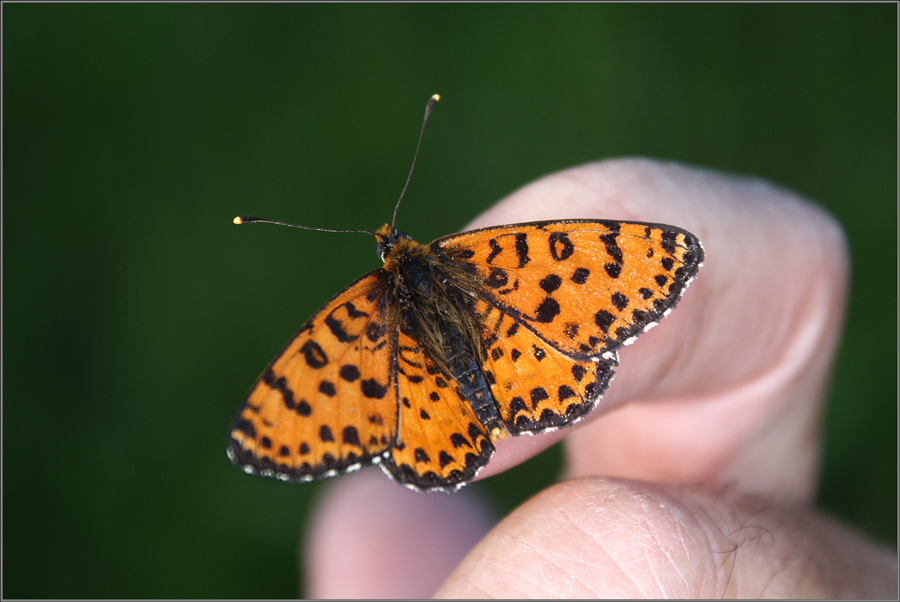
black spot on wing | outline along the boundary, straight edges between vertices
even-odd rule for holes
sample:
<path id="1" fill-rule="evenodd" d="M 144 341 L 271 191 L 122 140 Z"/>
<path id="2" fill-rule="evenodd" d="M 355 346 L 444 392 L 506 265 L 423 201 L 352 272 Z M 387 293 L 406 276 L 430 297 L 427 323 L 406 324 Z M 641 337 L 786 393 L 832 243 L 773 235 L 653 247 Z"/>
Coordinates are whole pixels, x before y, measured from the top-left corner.
<path id="1" fill-rule="evenodd" d="M 297 405 L 294 398 L 292 389 L 287 385 L 287 381 L 283 376 L 276 378 L 274 373 L 270 368 L 265 371 L 262 377 L 263 382 L 274 390 L 280 392 L 285 407 L 289 410 L 295 410 Z"/>
<path id="2" fill-rule="evenodd" d="M 522 268 L 530 261 L 528 244 L 527 239 L 527 235 L 524 233 L 519 233 L 515 235 L 515 248 L 519 261 L 518 268 Z"/>
<path id="3" fill-rule="evenodd" d="M 569 258 L 574 252 L 575 248 L 573 244 L 566 233 L 562 232 L 552 232 L 548 238 L 550 254 L 557 261 L 563 261 Z"/>
<path id="4" fill-rule="evenodd" d="M 550 297 L 546 297 L 538 307 L 535 313 L 535 321 L 542 323 L 547 323 L 552 322 L 555 317 L 559 314 L 561 310 L 558 302 L 554 299 Z"/>
<path id="5" fill-rule="evenodd" d="M 491 269 L 491 271 L 488 277 L 484 282 L 486 286 L 496 289 L 508 285 L 508 275 L 504 270 L 495 267 Z"/>
<path id="6" fill-rule="evenodd" d="M 334 317 L 334 312 L 333 312 L 327 316 L 324 321 L 335 338 L 342 343 L 349 343 L 359 338 L 355 335 L 351 335 L 345 330 L 341 321 Z"/>
<path id="7" fill-rule="evenodd" d="M 677 239 L 677 233 L 673 231 L 667 230 L 662 232 L 661 241 L 661 245 L 666 252 L 671 254 L 675 254 L 675 250 Z"/>
<path id="8" fill-rule="evenodd" d="M 587 268 L 579 267 L 573 273 L 570 279 L 575 283 L 581 285 L 585 284 L 590 273 L 591 272 Z"/>
<path id="9" fill-rule="evenodd" d="M 357 310 L 354 304 L 350 302 L 344 304 L 349 317 L 353 319 L 357 319 L 359 318 L 366 317 L 369 315 L 366 311 Z"/>
<path id="10" fill-rule="evenodd" d="M 629 302 L 628 298 L 622 293 L 618 291 L 611 296 L 611 301 L 616 308 L 620 311 L 624 310 L 627 306 Z"/>
<path id="11" fill-rule="evenodd" d="M 540 281 L 540 287 L 549 294 L 559 289 L 560 285 L 561 287 L 562 279 L 558 275 L 554 274 L 550 274 Z"/>
<path id="12" fill-rule="evenodd" d="M 365 333 L 370 342 L 374 343 L 381 339 L 384 335 L 385 331 L 384 325 L 380 325 L 374 322 L 371 322 L 366 326 Z"/>
<path id="13" fill-rule="evenodd" d="M 339 373 L 342 379 L 348 382 L 353 382 L 360 378 L 360 373 L 358 367 L 354 365 L 348 364 L 341 367 Z"/>
<path id="14" fill-rule="evenodd" d="M 255 439 L 257 435 L 254 427 L 252 423 L 244 419 L 238 419 L 232 427 L 232 430 L 239 432 L 243 434 L 248 438 Z"/>
<path id="15" fill-rule="evenodd" d="M 453 433 L 450 437 L 451 444 L 456 448 L 464 446 L 471 448 L 472 446 L 470 442 L 460 433 Z"/>
<path id="16" fill-rule="evenodd" d="M 486 259 L 486 263 L 491 264 L 494 259 L 503 251 L 497 240 L 493 238 L 489 240 L 489 244 L 491 248 L 491 252 Z"/>
<path id="17" fill-rule="evenodd" d="M 368 379 L 361 381 L 361 390 L 364 396 L 371 399 L 381 399 L 387 394 L 387 387 L 379 383 L 374 379 Z"/>
<path id="18" fill-rule="evenodd" d="M 307 365 L 315 369 L 324 367 L 329 361 L 327 356 L 322 348 L 314 340 L 309 340 L 300 348 L 299 352 L 303 355 Z"/>
<path id="19" fill-rule="evenodd" d="M 607 332 L 615 320 L 615 316 L 608 311 L 602 309 L 595 313 L 594 319 L 595 323 L 603 332 Z"/>
<path id="20" fill-rule="evenodd" d="M 357 446 L 361 446 L 359 439 L 358 432 L 356 428 L 352 426 L 348 426 L 343 429 L 342 434 L 342 441 L 346 444 Z"/>
<path id="21" fill-rule="evenodd" d="M 600 240 L 604 243 L 607 252 L 614 261 L 616 263 L 621 265 L 623 262 L 623 256 L 620 247 L 618 246 L 616 238 L 618 233 L 616 231 L 600 236 Z"/>
<path id="22" fill-rule="evenodd" d="M 542 387 L 535 387 L 530 391 L 530 395 L 532 404 L 532 408 L 535 409 L 540 402 L 544 400 L 549 399 L 549 395 L 546 390 Z"/>

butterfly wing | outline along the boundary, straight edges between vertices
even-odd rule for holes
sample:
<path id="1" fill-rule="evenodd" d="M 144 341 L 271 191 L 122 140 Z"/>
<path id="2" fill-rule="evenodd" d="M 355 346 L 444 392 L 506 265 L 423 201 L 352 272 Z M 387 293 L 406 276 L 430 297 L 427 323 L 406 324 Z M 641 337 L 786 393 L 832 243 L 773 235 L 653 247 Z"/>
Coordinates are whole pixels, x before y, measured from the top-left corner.
<path id="1" fill-rule="evenodd" d="M 378 462 L 396 440 L 398 421 L 395 387 L 392 377 L 392 322 L 396 314 L 384 271 L 376 269 L 360 278 L 329 301 L 306 322 L 264 372 L 252 389 L 231 424 L 228 457 L 245 471 L 288 481 L 307 481 L 356 469 L 364 464 Z"/>
<path id="2" fill-rule="evenodd" d="M 405 328 L 400 328 L 397 351 L 397 373 L 400 433 L 398 442 L 381 466 L 393 479 L 414 489 L 425 490 L 455 490 L 470 481 L 481 467 L 487 463 L 494 450 L 485 428 L 480 422 L 458 383 L 445 376 L 424 351 L 419 337 Z"/>
<path id="3" fill-rule="evenodd" d="M 475 306 L 478 315 L 482 317 L 486 356 L 482 368 L 498 406 L 501 420 L 512 435 L 549 431 L 574 423 L 591 411 L 611 380 L 616 358 L 601 358 L 597 361 L 580 361 L 558 351 L 508 315 L 483 300 L 479 300 Z"/>
<path id="4" fill-rule="evenodd" d="M 514 434 L 550 430 L 572 423 L 592 409 L 610 381 L 617 362 L 616 349 L 659 321 L 675 304 L 702 264 L 703 250 L 695 236 L 678 228 L 653 224 L 597 220 L 572 220 L 520 224 L 482 229 L 441 238 L 431 243 L 431 250 L 443 265 L 460 266 L 461 276 L 454 281 L 480 300 L 474 306 L 483 323 L 486 356 L 483 367 L 507 430 Z"/>
<path id="5" fill-rule="evenodd" d="M 662 317 L 673 307 L 698 270 L 703 260 L 703 249 L 695 236 L 679 228 L 654 224 L 600 220 L 565 220 L 522 224 L 477 230 L 440 238 L 432 243 L 432 250 L 446 261 L 461 262 L 469 268 L 479 285 L 474 292 L 553 346 L 576 359 L 589 360 L 628 342 Z"/>

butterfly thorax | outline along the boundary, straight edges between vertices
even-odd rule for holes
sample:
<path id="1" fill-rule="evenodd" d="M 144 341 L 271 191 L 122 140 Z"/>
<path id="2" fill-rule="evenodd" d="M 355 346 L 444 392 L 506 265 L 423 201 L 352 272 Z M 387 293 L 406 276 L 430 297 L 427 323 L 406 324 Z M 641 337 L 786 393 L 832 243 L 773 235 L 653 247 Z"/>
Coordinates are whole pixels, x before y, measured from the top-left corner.
<path id="1" fill-rule="evenodd" d="M 484 426 L 497 438 L 503 437 L 500 420 L 490 388 L 480 367 L 484 361 L 484 352 L 482 326 L 473 310 L 473 298 L 465 292 L 466 288 L 453 265 L 424 245 L 415 241 L 406 234 L 386 225 L 377 231 L 379 253 L 384 262 L 383 268 L 392 282 L 394 297 L 397 301 L 397 319 L 401 329 L 421 344 L 424 352 L 434 364 L 435 369 L 456 381 L 461 396 L 469 401 Z"/>

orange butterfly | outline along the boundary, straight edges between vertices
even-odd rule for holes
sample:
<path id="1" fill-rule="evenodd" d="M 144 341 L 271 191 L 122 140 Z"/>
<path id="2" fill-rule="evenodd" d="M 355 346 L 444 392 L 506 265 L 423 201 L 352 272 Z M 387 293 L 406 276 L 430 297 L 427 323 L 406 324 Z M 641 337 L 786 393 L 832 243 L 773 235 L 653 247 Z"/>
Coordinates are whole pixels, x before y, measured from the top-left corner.
<path id="1" fill-rule="evenodd" d="M 603 220 L 558 220 L 499 226 L 445 236 L 425 246 L 387 224 L 374 233 L 383 266 L 361 277 L 321 307 L 299 330 L 254 385 L 231 425 L 228 457 L 246 472 L 299 483 L 347 472 L 376 462 L 396 481 L 416 490 L 455 490 L 470 482 L 494 452 L 493 441 L 512 435 L 546 432 L 575 423 L 592 410 L 611 380 L 618 359 L 616 350 L 655 324 L 670 311 L 702 265 L 703 249 L 695 235 L 667 225 Z M 435 95 L 427 105 L 425 121 L 438 99 Z M 267 221 L 244 217 L 234 222 Z"/>

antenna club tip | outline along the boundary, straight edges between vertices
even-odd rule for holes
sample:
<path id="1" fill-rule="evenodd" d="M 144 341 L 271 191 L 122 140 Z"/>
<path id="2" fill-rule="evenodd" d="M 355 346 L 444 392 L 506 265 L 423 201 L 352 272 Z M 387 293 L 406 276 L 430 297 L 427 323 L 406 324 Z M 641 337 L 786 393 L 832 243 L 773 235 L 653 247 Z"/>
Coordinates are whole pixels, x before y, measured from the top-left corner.
<path id="1" fill-rule="evenodd" d="M 439 94 L 434 94 L 431 98 L 432 101 L 436 102 L 440 101 L 441 98 Z"/>
<path id="2" fill-rule="evenodd" d="M 244 221 L 242 217 L 241 216 L 237 216 L 233 218 L 233 223 L 236 225 L 240 225 L 244 223 Z"/>

